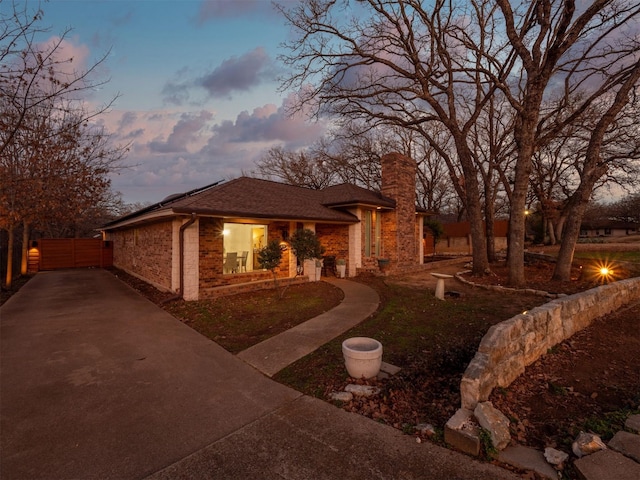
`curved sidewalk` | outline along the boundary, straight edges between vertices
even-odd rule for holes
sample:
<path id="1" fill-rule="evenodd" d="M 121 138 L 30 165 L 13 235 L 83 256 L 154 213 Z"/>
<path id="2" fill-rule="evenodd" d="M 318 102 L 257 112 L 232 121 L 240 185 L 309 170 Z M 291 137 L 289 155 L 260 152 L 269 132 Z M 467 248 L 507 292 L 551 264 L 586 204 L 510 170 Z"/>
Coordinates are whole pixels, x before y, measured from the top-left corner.
<path id="1" fill-rule="evenodd" d="M 323 280 L 336 286 L 344 292 L 344 299 L 338 306 L 314 318 L 266 340 L 239 353 L 237 357 L 241 359 L 269 377 L 333 339 L 366 319 L 377 310 L 379 303 L 379 298 L 374 289 L 360 283 L 342 279 L 328 278 Z"/>

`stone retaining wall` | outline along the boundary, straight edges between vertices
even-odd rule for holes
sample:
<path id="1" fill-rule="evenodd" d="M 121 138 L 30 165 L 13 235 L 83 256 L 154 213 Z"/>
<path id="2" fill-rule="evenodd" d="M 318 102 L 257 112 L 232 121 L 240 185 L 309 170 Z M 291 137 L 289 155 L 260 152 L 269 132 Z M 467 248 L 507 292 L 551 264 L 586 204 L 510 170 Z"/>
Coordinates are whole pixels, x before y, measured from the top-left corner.
<path id="1" fill-rule="evenodd" d="M 555 299 L 543 305 L 491 327 L 482 340 L 475 356 L 465 371 L 461 383 L 462 408 L 473 411 L 478 403 L 487 401 L 494 387 L 506 387 L 520 375 L 524 373 L 526 367 L 543 355 L 552 347 L 570 337 L 575 333 L 590 325 L 594 319 L 614 311 L 626 304 L 640 298 L 640 278 L 636 277 L 602 286 L 580 293 Z"/>

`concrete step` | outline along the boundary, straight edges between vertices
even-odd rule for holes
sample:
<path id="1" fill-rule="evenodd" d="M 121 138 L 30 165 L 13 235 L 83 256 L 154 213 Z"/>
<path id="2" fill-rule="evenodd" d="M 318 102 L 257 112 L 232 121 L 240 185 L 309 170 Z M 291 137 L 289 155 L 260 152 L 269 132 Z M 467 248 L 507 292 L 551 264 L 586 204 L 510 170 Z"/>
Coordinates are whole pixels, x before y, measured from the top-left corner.
<path id="1" fill-rule="evenodd" d="M 579 476 L 584 480 L 638 480 L 640 477 L 640 464 L 616 451 L 609 448 L 581 458 L 574 462 L 574 466 Z"/>
<path id="2" fill-rule="evenodd" d="M 640 414 L 636 415 L 633 415 L 628 418 L 625 423 L 625 427 L 633 432 L 638 433 L 640 433 Z"/>
<path id="3" fill-rule="evenodd" d="M 519 445 L 512 445 L 500 452 L 498 459 L 501 462 L 515 467 L 520 469 L 533 471 L 537 473 L 541 478 L 549 480 L 556 480 L 558 477 L 558 473 L 546 460 L 543 453 L 535 449 Z"/>
<path id="4" fill-rule="evenodd" d="M 620 431 L 612 438 L 608 445 L 612 449 L 640 463 L 640 435 L 635 434 L 623 431 Z"/>
<path id="5" fill-rule="evenodd" d="M 574 461 L 574 467 L 581 480 L 640 480 L 640 435 L 620 430 L 608 443 L 608 448 Z M 552 480 L 558 478 L 557 473 L 551 465 L 547 463 L 542 452 L 525 446 L 513 445 L 500 452 L 498 460 L 503 463 L 525 470 L 534 471 L 542 478 Z M 627 428 L 633 428 L 627 424 Z"/>

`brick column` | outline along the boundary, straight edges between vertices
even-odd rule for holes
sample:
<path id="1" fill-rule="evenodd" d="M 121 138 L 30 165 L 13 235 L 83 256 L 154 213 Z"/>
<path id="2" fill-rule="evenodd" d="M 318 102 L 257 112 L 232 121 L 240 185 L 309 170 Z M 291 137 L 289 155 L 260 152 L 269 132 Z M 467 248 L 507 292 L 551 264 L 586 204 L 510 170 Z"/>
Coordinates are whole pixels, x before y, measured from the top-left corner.
<path id="1" fill-rule="evenodd" d="M 198 300 L 199 294 L 199 221 L 196 221 L 194 224 L 184 230 L 184 289 L 183 296 L 184 300 Z"/>
<path id="2" fill-rule="evenodd" d="M 416 233 L 416 200 L 415 187 L 416 165 L 414 160 L 399 153 L 390 153 L 381 158 L 382 174 L 382 184 L 381 193 L 386 196 L 396 201 L 396 208 L 389 212 L 385 211 L 382 215 L 382 256 L 390 259 L 392 268 L 405 265 L 413 265 L 417 263 L 416 254 L 418 247 Z"/>

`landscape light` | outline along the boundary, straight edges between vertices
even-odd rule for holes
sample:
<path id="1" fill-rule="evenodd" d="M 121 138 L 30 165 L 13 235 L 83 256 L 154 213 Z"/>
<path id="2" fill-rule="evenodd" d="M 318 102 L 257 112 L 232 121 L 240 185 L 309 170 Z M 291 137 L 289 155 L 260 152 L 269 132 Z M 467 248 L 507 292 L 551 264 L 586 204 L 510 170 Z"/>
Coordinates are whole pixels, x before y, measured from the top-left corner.
<path id="1" fill-rule="evenodd" d="M 611 263 L 607 261 L 601 260 L 594 267 L 594 272 L 600 279 L 603 283 L 607 283 L 615 280 L 615 273 L 613 267 Z"/>

